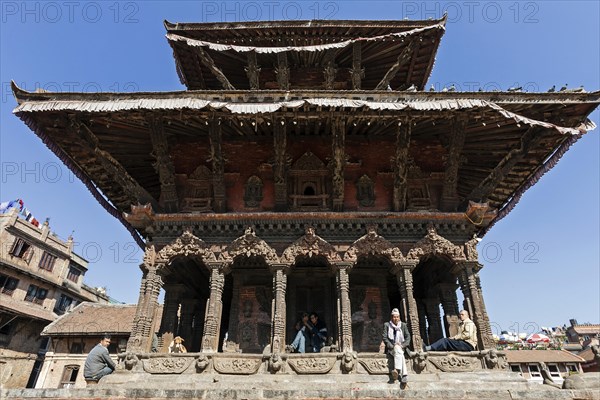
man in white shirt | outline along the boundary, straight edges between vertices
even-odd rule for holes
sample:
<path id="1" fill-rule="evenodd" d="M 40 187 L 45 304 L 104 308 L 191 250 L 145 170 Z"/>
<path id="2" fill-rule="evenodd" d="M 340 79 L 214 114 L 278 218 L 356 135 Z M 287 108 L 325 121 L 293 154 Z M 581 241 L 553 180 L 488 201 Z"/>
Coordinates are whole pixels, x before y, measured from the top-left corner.
<path id="1" fill-rule="evenodd" d="M 440 339 L 429 346 L 425 346 L 425 351 L 474 351 L 477 347 L 477 329 L 473 321 L 469 317 L 469 313 L 465 310 L 461 310 L 459 314 L 460 321 L 458 329 L 458 334 L 450 338 L 444 338 Z"/>

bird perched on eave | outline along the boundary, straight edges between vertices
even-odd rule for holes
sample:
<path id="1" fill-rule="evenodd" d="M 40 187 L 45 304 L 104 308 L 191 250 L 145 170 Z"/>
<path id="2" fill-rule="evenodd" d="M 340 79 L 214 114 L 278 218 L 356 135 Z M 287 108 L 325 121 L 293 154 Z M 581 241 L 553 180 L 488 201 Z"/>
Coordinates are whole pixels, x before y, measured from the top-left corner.
<path id="1" fill-rule="evenodd" d="M 406 91 L 411 92 L 417 92 L 417 87 L 413 84 L 411 84 L 406 90 Z"/>
<path id="2" fill-rule="evenodd" d="M 429 89 L 430 92 L 434 92 L 435 91 L 435 87 L 432 83 Z"/>
<path id="3" fill-rule="evenodd" d="M 509 92 L 522 92 L 522 87 L 511 87 L 506 90 Z"/>
<path id="4" fill-rule="evenodd" d="M 552 93 L 556 92 L 556 85 L 554 85 L 546 92 Z"/>
<path id="5" fill-rule="evenodd" d="M 558 91 L 562 92 L 566 91 L 568 88 L 568 84 L 566 84 Z"/>

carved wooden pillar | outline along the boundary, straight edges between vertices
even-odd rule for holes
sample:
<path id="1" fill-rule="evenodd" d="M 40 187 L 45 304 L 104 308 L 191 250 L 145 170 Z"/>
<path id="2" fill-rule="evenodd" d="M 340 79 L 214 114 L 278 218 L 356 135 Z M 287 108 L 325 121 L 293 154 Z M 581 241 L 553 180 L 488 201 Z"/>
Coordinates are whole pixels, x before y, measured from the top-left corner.
<path id="1" fill-rule="evenodd" d="M 352 82 L 352 90 L 361 90 L 362 84 L 362 79 L 364 78 L 365 72 L 364 68 L 362 68 L 362 61 L 361 42 L 353 42 L 353 54 L 352 69 L 350 70 Z"/>
<path id="2" fill-rule="evenodd" d="M 222 297 L 225 280 L 225 273 L 226 263 L 222 262 L 206 262 L 207 265 L 211 272 L 210 279 L 210 296 L 208 300 L 207 311 L 205 317 L 204 328 L 201 352 L 217 352 L 218 348 L 222 311 Z"/>
<path id="3" fill-rule="evenodd" d="M 394 176 L 393 191 L 393 211 L 405 211 L 407 203 L 408 163 L 408 155 L 412 126 L 412 119 L 406 119 L 398 124 L 396 135 L 396 148 L 393 167 L 395 172 Z"/>
<path id="4" fill-rule="evenodd" d="M 278 63 L 275 71 L 278 84 L 281 90 L 289 90 L 289 80 L 290 70 L 288 66 L 287 53 L 285 52 L 277 53 L 277 61 Z"/>
<path id="5" fill-rule="evenodd" d="M 349 292 L 349 279 L 348 272 L 352 267 L 352 263 L 336 263 L 334 266 L 336 270 L 337 292 L 339 305 L 338 331 L 340 333 L 341 347 L 342 352 L 353 351 L 352 327 L 351 314 L 351 306 Z"/>
<path id="6" fill-rule="evenodd" d="M 440 312 L 439 308 L 440 304 L 439 300 L 436 298 L 423 299 L 426 307 L 428 326 L 428 336 L 430 341 L 433 342 L 443 337 Z"/>
<path id="7" fill-rule="evenodd" d="M 199 299 L 196 304 L 194 313 L 193 336 L 190 350 L 193 352 L 198 352 L 201 348 L 201 341 L 204 328 L 204 322 L 206 310 L 207 299 Z"/>
<path id="8" fill-rule="evenodd" d="M 278 353 L 284 351 L 286 340 L 286 304 L 287 276 L 288 266 L 283 264 L 274 264 L 270 266 L 273 276 L 273 297 L 272 313 L 271 348 L 272 353 Z"/>
<path id="9" fill-rule="evenodd" d="M 132 331 L 127 344 L 127 352 L 149 352 L 151 348 L 154 329 L 156 325 L 155 316 L 158 305 L 158 297 L 163 282 L 157 272 L 159 264 L 155 264 L 155 251 L 153 245 L 148 245 L 145 252 L 144 263 L 140 266 L 143 272 L 143 276 L 141 281 L 139 298 L 134 319 L 132 326 Z"/>
<path id="10" fill-rule="evenodd" d="M 492 348 L 496 345 L 493 339 L 493 335 L 489 318 L 483 298 L 480 277 L 478 272 L 475 272 L 474 275 L 476 282 L 477 291 L 480 302 L 480 311 L 483 321 L 481 329 L 481 338 L 485 348 Z"/>
<path id="11" fill-rule="evenodd" d="M 345 155 L 345 121 L 340 118 L 337 118 L 332 121 L 332 166 L 332 187 L 333 211 L 343 211 L 344 195 L 344 177 Z"/>
<path id="12" fill-rule="evenodd" d="M 455 270 L 458 274 L 458 278 L 465 300 L 465 307 L 466 308 L 477 327 L 478 343 L 480 349 L 490 348 L 494 346 L 494 342 L 491 333 L 491 328 L 481 293 L 477 286 L 477 279 L 476 275 L 482 265 L 475 261 L 461 261 L 457 263 Z"/>
<path id="13" fill-rule="evenodd" d="M 444 211 L 455 211 L 459 204 L 459 199 L 457 190 L 458 176 L 458 172 L 460 164 L 460 159 L 466 135 L 465 133 L 466 119 L 464 118 L 455 118 L 452 123 L 450 146 L 446 166 L 441 203 L 441 209 Z"/>
<path id="14" fill-rule="evenodd" d="M 412 338 L 411 343 L 413 349 L 417 350 L 421 349 L 423 342 L 421 336 L 419 320 L 419 314 L 413 292 L 413 279 L 412 272 L 416 266 L 416 262 L 396 262 L 393 270 L 392 271 L 396 277 L 401 297 L 406 303 L 406 314 L 409 316 L 405 322 L 408 324 Z"/>
<path id="15" fill-rule="evenodd" d="M 288 209 L 287 188 L 287 157 L 286 153 L 287 141 L 285 120 L 274 121 L 274 166 L 273 170 L 274 174 L 275 204 L 275 211 L 285 211 Z"/>
<path id="16" fill-rule="evenodd" d="M 175 171 L 168 147 L 168 143 L 164 134 L 163 120 L 162 116 L 151 115 L 147 117 L 147 121 L 150 128 L 150 136 L 153 148 L 153 155 L 156 160 L 154 167 L 159 176 L 161 187 L 159 202 L 163 207 L 165 211 L 170 213 L 179 211 L 179 202 L 175 184 Z"/>
<path id="17" fill-rule="evenodd" d="M 260 89 L 259 84 L 259 77 L 261 69 L 258 65 L 257 60 L 257 56 L 255 51 L 251 51 L 247 53 L 247 57 L 248 65 L 245 69 L 247 76 L 249 81 L 250 89 L 255 90 Z"/>
<path id="18" fill-rule="evenodd" d="M 447 337 L 455 336 L 458 332 L 458 327 L 459 319 L 458 315 L 459 311 L 457 298 L 456 294 L 457 286 L 455 283 L 443 283 L 439 285 L 440 289 L 440 295 L 442 307 L 444 311 L 444 326 Z"/>
<path id="19" fill-rule="evenodd" d="M 221 122 L 216 119 L 212 119 L 209 124 L 210 152 L 211 150 L 210 160 L 212 163 L 213 188 L 214 212 L 226 212 L 227 210 L 224 176 L 224 158 L 222 152 L 222 137 Z"/>
<path id="20" fill-rule="evenodd" d="M 169 284 L 164 285 L 165 293 L 162 319 L 159 332 L 161 335 L 163 343 L 162 352 L 167 352 L 170 343 L 177 334 L 179 325 L 179 319 L 178 314 L 181 296 L 186 287 L 181 284 Z"/>

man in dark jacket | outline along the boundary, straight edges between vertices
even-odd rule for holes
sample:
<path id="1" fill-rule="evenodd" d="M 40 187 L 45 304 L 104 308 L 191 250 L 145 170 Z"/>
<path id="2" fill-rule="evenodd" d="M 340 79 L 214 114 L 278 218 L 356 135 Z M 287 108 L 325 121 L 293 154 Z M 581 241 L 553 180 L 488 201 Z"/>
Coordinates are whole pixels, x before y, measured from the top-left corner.
<path id="1" fill-rule="evenodd" d="M 116 366 L 109 354 L 108 347 L 111 342 L 111 337 L 108 335 L 104 335 L 101 340 L 90 352 L 86 360 L 84 368 L 84 378 L 87 380 L 99 381 L 103 377 L 113 372 Z"/>
<path id="2" fill-rule="evenodd" d="M 400 376 L 400 384 L 402 389 L 406 388 L 407 380 L 407 369 L 404 354 L 404 349 L 408 347 L 411 339 L 409 330 L 406 324 L 400 320 L 400 314 L 398 309 L 394 308 L 391 313 L 391 320 L 384 323 L 383 331 L 382 335 L 386 350 L 390 372 L 390 379 L 389 383 L 394 383 Z"/>
<path id="3" fill-rule="evenodd" d="M 326 341 L 328 333 L 327 332 L 327 328 L 325 322 L 320 320 L 318 315 L 315 311 L 310 314 L 310 324 L 312 325 L 311 334 L 311 340 L 312 352 L 320 352 Z"/>

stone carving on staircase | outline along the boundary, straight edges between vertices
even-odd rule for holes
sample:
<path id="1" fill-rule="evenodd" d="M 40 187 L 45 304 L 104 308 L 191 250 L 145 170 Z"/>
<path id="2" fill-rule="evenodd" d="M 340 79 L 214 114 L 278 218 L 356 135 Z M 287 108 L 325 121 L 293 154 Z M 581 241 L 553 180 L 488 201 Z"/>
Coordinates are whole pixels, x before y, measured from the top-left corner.
<path id="1" fill-rule="evenodd" d="M 359 363 L 366 369 L 368 373 L 374 375 L 385 374 L 389 373 L 388 363 L 387 358 L 365 359 L 359 359 Z"/>
<path id="2" fill-rule="evenodd" d="M 255 374 L 258 370 L 261 364 L 261 359 L 239 358 L 225 358 L 215 357 L 213 360 L 213 365 L 215 370 L 220 373 L 225 374 L 248 375 Z"/>
<path id="3" fill-rule="evenodd" d="M 288 362 L 293 369 L 299 374 L 324 374 L 329 372 L 333 367 L 337 358 L 329 357 L 310 357 L 306 358 L 302 358 L 289 358 Z"/>
<path id="4" fill-rule="evenodd" d="M 156 374 L 180 374 L 188 368 L 192 362 L 192 358 L 176 357 L 163 357 L 159 358 L 152 358 L 143 360 L 143 366 L 145 371 L 149 373 Z"/>
<path id="5" fill-rule="evenodd" d="M 471 357 L 467 357 L 459 356 L 452 354 L 448 354 L 450 355 L 439 357 L 429 357 L 429 360 L 435 367 L 444 372 L 468 372 L 473 371 L 480 368 L 480 362 L 477 358 Z"/>
<path id="6" fill-rule="evenodd" d="M 200 355 L 196 361 L 195 365 L 196 369 L 196 372 L 201 373 L 208 367 L 209 363 L 209 359 L 204 355 Z"/>

